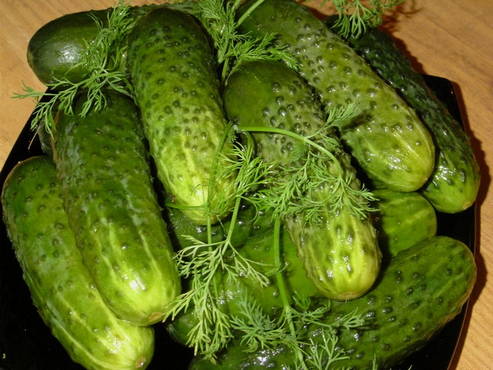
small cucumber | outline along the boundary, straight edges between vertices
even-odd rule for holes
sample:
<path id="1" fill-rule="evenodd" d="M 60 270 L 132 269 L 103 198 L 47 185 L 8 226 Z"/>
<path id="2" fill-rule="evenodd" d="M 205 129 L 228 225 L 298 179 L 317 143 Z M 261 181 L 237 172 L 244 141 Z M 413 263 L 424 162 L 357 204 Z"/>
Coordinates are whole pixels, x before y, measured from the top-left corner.
<path id="1" fill-rule="evenodd" d="M 297 247 L 300 258 L 310 278 L 320 291 L 329 298 L 338 299 L 351 299 L 361 295 L 371 287 L 378 275 L 381 255 L 377 243 L 375 231 L 369 220 L 355 214 L 344 198 L 345 204 L 338 213 L 332 212 L 330 203 L 323 206 L 323 220 L 307 223 L 303 219 L 303 214 L 286 218 L 285 225 Z M 279 62 L 251 62 L 242 64 L 229 78 L 224 92 L 225 108 L 230 119 L 237 123 L 240 128 L 246 126 L 263 126 L 284 129 L 305 136 L 313 135 L 325 124 L 319 102 L 310 88 L 298 74 Z M 278 134 L 254 133 L 259 155 L 269 164 L 280 163 L 285 167 L 300 160 L 306 149 L 306 143 Z M 338 159 L 330 164 L 329 170 L 334 177 L 353 178 L 351 186 L 356 189 L 362 188 L 348 157 L 342 150 L 337 153 Z M 311 192 L 313 199 L 329 199 L 333 191 L 327 182 Z"/>
<path id="2" fill-rule="evenodd" d="M 142 112 L 145 133 L 150 145 L 150 151 L 156 165 L 158 176 L 170 198 L 170 202 L 174 203 L 195 223 L 205 225 L 209 216 L 213 223 L 231 210 L 233 195 L 233 177 L 219 175 L 220 169 L 226 165 L 223 156 L 230 155 L 232 143 L 227 137 L 228 127 L 222 109 L 222 102 L 219 92 L 219 84 L 214 57 L 209 41 L 198 22 L 193 17 L 182 12 L 161 7 L 141 18 L 129 37 L 128 67 L 135 88 L 136 100 Z"/>
<path id="3" fill-rule="evenodd" d="M 397 89 L 408 103 L 413 107 L 434 136 L 437 152 L 437 163 L 431 178 L 422 190 L 424 195 L 433 205 L 437 210 L 447 213 L 456 213 L 464 210 L 471 206 L 476 199 L 480 183 L 480 171 L 473 152 L 469 139 L 461 126 L 427 85 L 422 75 L 415 70 L 407 57 L 396 45 L 391 36 L 378 29 L 369 29 L 361 38 L 348 40 L 352 46 L 374 69 L 379 75 Z"/>
<path id="4" fill-rule="evenodd" d="M 44 157 L 34 157 L 19 164 L 13 169 L 5 183 L 1 198 L 5 223 L 17 257 L 23 271 L 23 277 L 29 288 L 34 303 L 44 321 L 74 361 L 89 369 L 132 369 L 145 368 L 150 361 L 153 353 L 154 337 L 152 328 L 138 327 L 118 319 L 106 305 L 83 262 L 65 212 L 54 165 L 51 161 Z"/>
<path id="5" fill-rule="evenodd" d="M 381 189 L 374 191 L 375 197 L 379 199 L 377 206 L 378 210 L 376 226 L 379 231 L 379 245 L 383 253 L 388 256 L 394 256 L 401 251 L 435 235 L 437 231 L 437 218 L 435 210 L 431 204 L 420 194 L 416 192 L 404 193 Z"/>
<path id="6" fill-rule="evenodd" d="M 344 349 L 346 357 L 334 363 L 335 368 L 364 369 L 373 369 L 374 360 L 378 368 L 385 369 L 395 365 L 407 356 L 418 349 L 440 329 L 460 312 L 471 292 L 475 282 L 476 272 L 474 257 L 468 247 L 461 242 L 444 236 L 438 236 L 427 239 L 402 252 L 392 259 L 375 288 L 363 297 L 347 302 L 335 302 L 332 310 L 326 318 L 327 322 L 331 322 L 342 316 L 356 311 L 364 315 L 367 324 L 366 329 L 354 330 L 341 329 L 337 345 Z M 241 345 L 235 345 L 230 347 L 216 365 L 204 360 L 195 360 L 191 369 L 291 369 L 294 365 L 292 354 L 283 348 L 261 350 L 250 354 L 244 351 Z M 315 329 L 312 337 L 316 339 L 320 337 Z"/>
<path id="7" fill-rule="evenodd" d="M 434 145 L 430 134 L 414 112 L 352 49 L 337 36 L 328 30 L 324 23 L 313 15 L 307 7 L 290 0 L 266 0 L 253 10 L 241 25 L 244 32 L 250 32 L 256 35 L 275 34 L 280 45 L 297 57 L 300 64 L 300 74 L 317 90 L 326 111 L 354 104 L 360 112 L 351 122 L 340 127 L 341 137 L 360 166 L 374 182 L 396 191 L 413 191 L 419 189 L 428 179 L 434 167 L 435 161 Z"/>
<path id="8" fill-rule="evenodd" d="M 79 115 L 82 98 L 77 103 L 74 115 L 60 114 L 56 123 L 54 142 L 54 158 L 61 182 L 65 204 L 70 223 L 75 232 L 82 255 L 99 289 L 109 305 L 119 317 L 140 325 L 147 325 L 157 322 L 165 316 L 167 306 L 180 292 L 180 281 L 173 257 L 173 251 L 153 188 L 147 154 L 137 109 L 130 99 L 115 93 L 107 93 L 107 106 L 98 112 L 91 112 L 85 118 Z"/>

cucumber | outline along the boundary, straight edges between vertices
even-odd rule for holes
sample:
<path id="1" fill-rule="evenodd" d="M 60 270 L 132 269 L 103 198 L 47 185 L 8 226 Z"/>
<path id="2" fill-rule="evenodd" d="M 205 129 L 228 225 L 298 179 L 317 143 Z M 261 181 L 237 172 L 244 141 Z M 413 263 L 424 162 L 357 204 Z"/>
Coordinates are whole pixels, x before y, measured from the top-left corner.
<path id="1" fill-rule="evenodd" d="M 23 277 L 29 288 L 34 304 L 45 323 L 73 360 L 88 369 L 132 369 L 145 368 L 150 361 L 153 353 L 154 337 L 152 328 L 138 327 L 118 319 L 107 306 L 96 288 L 76 246 L 75 238 L 64 210 L 60 187 L 57 181 L 55 168 L 52 162 L 45 157 L 34 157 L 16 165 L 5 182 L 1 198 L 5 223 L 17 258 L 23 270 Z"/>
<path id="2" fill-rule="evenodd" d="M 58 80 L 67 79 L 74 82 L 81 81 L 89 71 L 79 64 L 90 43 L 96 36 L 99 30 L 95 19 L 101 22 L 106 22 L 109 14 L 108 10 L 102 10 L 96 11 L 92 11 L 75 13 L 66 15 L 53 20 L 43 26 L 33 35 L 28 44 L 27 59 L 30 66 L 33 71 L 42 83 L 47 84 L 53 83 Z"/>
<path id="3" fill-rule="evenodd" d="M 323 219 L 317 222 L 305 223 L 302 214 L 286 218 L 285 225 L 298 249 L 299 256 L 311 280 L 325 296 L 335 299 L 351 299 L 361 295 L 371 287 L 378 275 L 381 255 L 377 243 L 375 231 L 369 220 L 355 214 L 346 203 L 337 214 L 332 212 L 331 205 L 327 204 L 323 211 Z M 319 102 L 314 96 L 311 89 L 298 74 L 279 62 L 251 62 L 242 64 L 229 78 L 224 93 L 225 107 L 228 117 L 241 127 L 248 126 L 264 126 L 284 129 L 305 136 L 313 135 L 325 124 Z M 259 155 L 269 164 L 276 163 L 286 166 L 301 160 L 306 144 L 298 140 L 275 134 L 254 133 Z M 328 170 L 335 176 L 343 178 L 349 176 L 353 179 L 351 186 L 355 188 L 361 187 L 347 154 L 337 152 L 338 162 L 331 163 Z M 311 195 L 314 199 L 330 199 L 331 189 L 327 183 L 313 191 Z"/>
<path id="4" fill-rule="evenodd" d="M 390 368 L 419 348 L 449 321 L 458 314 L 472 291 L 476 276 L 474 257 L 468 247 L 461 242 L 445 236 L 436 236 L 423 241 L 401 253 L 392 259 L 377 286 L 365 296 L 348 302 L 334 303 L 333 309 L 326 318 L 328 323 L 356 310 L 364 315 L 367 321 L 367 329 L 355 330 L 341 329 L 338 345 L 346 350 L 346 358 L 334 363 L 335 368 L 372 369 L 374 359 L 379 369 Z M 294 365 L 292 354 L 282 348 L 266 349 L 249 354 L 244 351 L 240 344 L 230 347 L 216 365 L 204 360 L 197 359 L 192 365 L 191 369 L 291 369 Z M 314 340 L 320 337 L 316 329 L 313 333 Z"/>
<path id="5" fill-rule="evenodd" d="M 428 179 L 434 167 L 435 161 L 434 147 L 431 135 L 416 115 L 397 94 L 397 93 L 374 73 L 364 60 L 337 36 L 329 31 L 323 22 L 314 16 L 307 7 L 288 0 L 266 0 L 252 11 L 242 24 L 242 30 L 257 35 L 276 34 L 279 44 L 299 59 L 300 74 L 317 90 L 326 111 L 353 103 L 360 112 L 351 122 L 340 127 L 341 138 L 359 165 L 375 183 L 394 190 L 407 192 L 419 189 Z"/>
<path id="6" fill-rule="evenodd" d="M 234 189 L 232 176 L 219 176 L 219 170 L 226 165 L 224 157 L 231 154 L 232 142 L 228 138 L 228 127 L 222 109 L 222 102 L 219 92 L 219 85 L 214 57 L 209 41 L 198 22 L 191 16 L 181 12 L 165 8 L 160 8 L 152 11 L 138 22 L 129 37 L 128 66 L 135 90 L 136 100 L 142 112 L 145 133 L 150 145 L 150 151 L 157 168 L 157 174 L 175 207 L 179 207 L 194 223 L 206 225 L 209 217 L 214 222 L 231 211 Z"/>
<path id="7" fill-rule="evenodd" d="M 265 313 L 275 317 L 282 308 L 282 303 L 279 297 L 279 292 L 274 280 L 274 275 L 277 270 L 275 256 L 273 248 L 274 237 L 272 228 L 262 233 L 251 236 L 241 248 L 240 255 L 258 264 L 258 270 L 270 278 L 272 283 L 265 287 L 259 287 L 257 283 L 248 279 L 243 279 L 239 283 L 224 278 L 223 272 L 217 271 L 215 277 L 217 286 L 220 291 L 219 295 L 222 303 L 222 309 L 231 316 L 238 315 L 242 312 L 237 303 L 244 296 L 250 296 L 258 303 Z M 298 258 L 296 248 L 287 232 L 282 231 L 281 239 L 281 253 L 284 263 L 283 272 L 290 298 L 295 297 L 303 299 L 319 296 L 318 290 L 308 278 L 305 271 Z M 170 323 L 167 327 L 168 332 L 177 341 L 185 345 L 191 328 L 197 323 L 198 319 L 193 308 Z"/>
<path id="8" fill-rule="evenodd" d="M 437 151 L 437 163 L 431 178 L 422 190 L 423 194 L 433 205 L 437 210 L 447 213 L 455 213 L 465 210 L 473 204 L 477 196 L 480 184 L 480 170 L 467 135 L 457 121 L 427 85 L 422 75 L 415 70 L 407 57 L 396 45 L 391 36 L 378 29 L 374 28 L 368 30 L 361 38 L 348 40 L 351 45 L 373 68 L 379 75 L 393 86 L 416 111 L 433 135 Z"/>
<path id="9" fill-rule="evenodd" d="M 377 206 L 378 208 L 376 226 L 379 232 L 379 245 L 385 256 L 394 256 L 401 251 L 435 235 L 437 231 L 437 218 L 435 210 L 431 204 L 418 192 L 402 193 L 381 189 L 374 191 L 375 197 L 379 199 Z"/>
<path id="10" fill-rule="evenodd" d="M 58 171 L 69 221 L 77 237 L 77 244 L 98 288 L 110 307 L 114 310 L 118 317 L 139 325 L 149 325 L 162 319 L 167 312 L 167 306 L 180 292 L 180 281 L 173 257 L 172 247 L 153 187 L 144 140 L 136 107 L 130 99 L 118 94 L 107 92 L 107 106 L 98 112 L 91 112 L 85 118 L 79 115 L 83 99 L 77 102 L 74 115 L 60 114 L 57 121 L 54 142 L 54 159 Z"/>

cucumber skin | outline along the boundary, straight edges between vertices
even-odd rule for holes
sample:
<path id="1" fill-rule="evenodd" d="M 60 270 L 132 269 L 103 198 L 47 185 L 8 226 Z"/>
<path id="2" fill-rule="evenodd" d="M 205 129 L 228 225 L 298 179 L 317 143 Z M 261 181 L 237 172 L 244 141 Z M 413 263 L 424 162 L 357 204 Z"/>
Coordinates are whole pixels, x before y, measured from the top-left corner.
<path id="1" fill-rule="evenodd" d="M 102 22 L 106 21 L 108 13 L 107 10 L 96 11 L 82 12 L 65 15 L 49 22 L 43 26 L 33 35 L 28 44 L 27 59 L 30 66 L 40 81 L 45 84 L 54 83 L 58 79 L 67 79 L 76 82 L 81 80 L 89 72 L 80 66 L 74 67 L 81 61 L 82 57 L 87 50 L 87 44 L 91 42 L 95 37 L 98 31 L 98 27 L 93 17 Z"/>
<path id="2" fill-rule="evenodd" d="M 379 75 L 397 89 L 407 102 L 413 107 L 434 136 L 437 152 L 437 163 L 431 178 L 422 190 L 423 194 L 433 205 L 437 210 L 447 213 L 455 213 L 465 210 L 473 204 L 477 196 L 480 184 L 480 171 L 467 135 L 447 109 L 426 84 L 422 75 L 415 70 L 406 55 L 401 52 L 394 42 L 391 36 L 378 29 L 369 29 L 360 39 L 348 39 L 351 45 L 374 69 Z"/>
<path id="3" fill-rule="evenodd" d="M 355 103 L 362 112 L 352 123 L 341 130 L 341 137 L 360 166 L 375 183 L 397 191 L 414 191 L 420 188 L 428 179 L 434 167 L 435 158 L 433 141 L 429 133 L 413 111 L 404 102 L 390 86 L 386 85 L 356 53 L 338 37 L 329 31 L 323 22 L 310 13 L 308 8 L 289 0 L 267 0 L 257 7 L 242 24 L 242 30 L 261 36 L 269 33 L 277 35 L 279 44 L 286 47 L 300 62 L 300 73 L 318 92 L 326 110 L 335 107 Z"/>
<path id="4" fill-rule="evenodd" d="M 381 189 L 373 192 L 374 196 L 379 199 L 377 206 L 378 208 L 376 226 L 379 232 L 379 246 L 386 257 L 397 255 L 400 251 L 404 250 L 424 240 L 436 235 L 437 229 L 437 217 L 434 207 L 420 193 L 416 192 L 402 193 Z"/>
<path id="5" fill-rule="evenodd" d="M 223 114 L 215 61 L 209 42 L 200 25 L 192 16 L 171 9 L 161 8 L 151 12 L 140 20 L 129 37 L 128 67 L 135 88 L 136 100 L 142 112 L 145 134 L 149 141 L 151 154 L 156 164 L 158 176 L 172 201 L 179 206 L 184 206 L 183 211 L 194 223 L 205 225 L 209 214 L 204 207 L 209 202 L 213 223 L 228 213 L 232 207 L 234 186 L 232 177 L 220 177 L 210 184 L 212 174 L 227 164 L 221 155 L 231 155 L 232 142 L 226 138 L 229 129 Z"/>
<path id="6" fill-rule="evenodd" d="M 323 213 L 323 221 L 306 224 L 302 221 L 303 215 L 287 218 L 284 223 L 298 249 L 298 253 L 311 280 L 326 297 L 339 300 L 351 299 L 361 295 L 371 288 L 379 272 L 381 255 L 378 246 L 375 231 L 369 219 L 363 220 L 346 206 L 337 215 L 327 206 Z M 230 76 L 224 92 L 225 107 L 228 117 L 241 126 L 266 126 L 283 128 L 305 136 L 313 134 L 324 125 L 319 101 L 314 97 L 311 89 L 298 74 L 281 63 L 253 62 L 244 64 Z M 268 163 L 279 163 L 286 165 L 301 159 L 300 155 L 306 148 L 298 141 L 278 135 L 252 133 L 257 143 L 258 154 Z M 342 152 L 337 154 L 342 171 L 332 164 L 329 170 L 336 176 L 347 176 L 351 174 L 354 180 L 351 185 L 357 188 L 361 187 L 348 155 Z M 329 199 L 331 190 L 326 187 L 312 192 L 315 199 Z"/>
<path id="7" fill-rule="evenodd" d="M 338 344 L 347 351 L 348 359 L 336 362 L 337 368 L 348 368 L 353 370 L 372 369 L 372 364 L 375 356 L 378 368 L 390 368 L 419 348 L 449 321 L 458 314 L 469 296 L 475 283 L 476 271 L 474 257 L 468 247 L 461 242 L 445 236 L 437 236 L 426 240 L 404 251 L 391 260 L 377 286 L 365 296 L 348 302 L 335 302 L 327 321 L 333 321 L 341 316 L 357 310 L 367 318 L 368 330 L 342 330 Z M 196 359 L 191 366 L 192 370 L 217 369 L 293 369 L 293 358 L 283 347 L 246 354 L 238 344 L 230 347 L 216 365 L 201 359 Z M 312 333 L 317 337 L 317 330 Z"/>
<path id="8" fill-rule="evenodd" d="M 97 290 L 76 246 L 75 237 L 69 225 L 53 163 L 45 157 L 33 157 L 17 165 L 10 174 L 4 185 L 2 200 L 4 220 L 18 260 L 23 270 L 23 277 L 29 288 L 34 303 L 43 320 L 74 361 L 89 369 L 130 369 L 145 368 L 152 358 L 154 342 L 154 334 L 151 328 L 138 327 L 118 319 L 107 306 Z"/>
<path id="9" fill-rule="evenodd" d="M 54 143 L 54 157 L 62 187 L 66 210 L 84 260 L 101 293 L 109 305 L 119 317 L 138 325 L 147 325 L 157 322 L 165 316 L 168 304 L 180 293 L 180 281 L 173 257 L 173 251 L 154 191 L 137 109 L 131 100 L 115 93 L 107 93 L 108 104 L 102 111 L 89 113 L 85 118 L 79 116 L 80 100 L 73 116 L 60 113 L 57 122 Z"/>

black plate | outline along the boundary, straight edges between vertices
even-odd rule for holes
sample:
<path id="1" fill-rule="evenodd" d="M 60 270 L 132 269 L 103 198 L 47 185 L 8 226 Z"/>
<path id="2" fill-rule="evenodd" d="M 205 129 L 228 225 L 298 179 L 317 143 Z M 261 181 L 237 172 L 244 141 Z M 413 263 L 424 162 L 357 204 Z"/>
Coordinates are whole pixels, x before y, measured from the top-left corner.
<path id="1" fill-rule="evenodd" d="M 30 294 L 22 278 L 22 273 L 13 253 L 4 225 L 0 224 L 0 370 L 14 370 L 81 369 L 79 365 L 74 364 L 43 322 L 31 302 Z M 447 370 L 459 339 L 466 309 L 464 308 L 462 313 L 447 325 L 426 345 L 394 370 L 408 370 L 412 364 L 412 369 Z M 190 351 L 175 343 L 168 338 L 163 327 L 157 326 L 156 331 L 156 348 L 154 357 L 149 369 L 186 369 L 192 355 Z M 474 207 L 461 213 L 453 215 L 438 214 L 438 234 L 447 235 L 466 243 L 474 252 L 475 240 L 475 212 Z M 6 177 L 17 162 L 38 154 L 42 154 L 39 141 L 35 139 L 30 146 L 32 135 L 28 122 L 16 142 L 0 174 L 0 189 L 2 188 Z M 447 106 L 458 121 L 462 122 L 458 102 L 451 82 L 440 77 L 427 76 L 427 83 Z"/>

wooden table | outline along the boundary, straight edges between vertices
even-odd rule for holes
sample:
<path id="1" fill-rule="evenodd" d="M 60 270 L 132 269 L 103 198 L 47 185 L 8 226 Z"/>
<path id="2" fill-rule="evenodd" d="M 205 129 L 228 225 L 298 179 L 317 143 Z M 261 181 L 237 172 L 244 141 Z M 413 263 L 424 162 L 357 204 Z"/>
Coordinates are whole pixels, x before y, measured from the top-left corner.
<path id="1" fill-rule="evenodd" d="M 493 313 L 491 309 L 493 302 L 493 286 L 486 273 L 493 268 L 493 211 L 492 194 L 488 191 L 490 179 L 489 167 L 493 165 L 493 139 L 488 133 L 493 127 L 493 1 L 489 0 L 414 0 L 408 0 L 397 16 L 398 22 L 391 27 L 394 35 L 401 40 L 409 52 L 422 67 L 424 72 L 448 78 L 459 86 L 467 117 L 467 129 L 473 137 L 473 144 L 482 169 L 483 182 L 479 197 L 478 250 L 477 262 L 479 271 L 478 282 L 472 297 L 472 308 L 460 350 L 455 360 L 457 370 L 476 370 L 493 369 Z M 42 0 L 0 0 L 0 111 L 2 115 L 0 123 L 0 167 L 4 163 L 19 133 L 26 122 L 34 106 L 31 100 L 12 100 L 11 96 L 22 89 L 22 82 L 39 90 L 44 88 L 31 71 L 26 61 L 26 50 L 29 39 L 37 29 L 47 22 L 64 14 L 94 8 L 103 8 L 113 5 L 113 0 Z M 133 2 L 139 4 L 150 1 Z"/>

